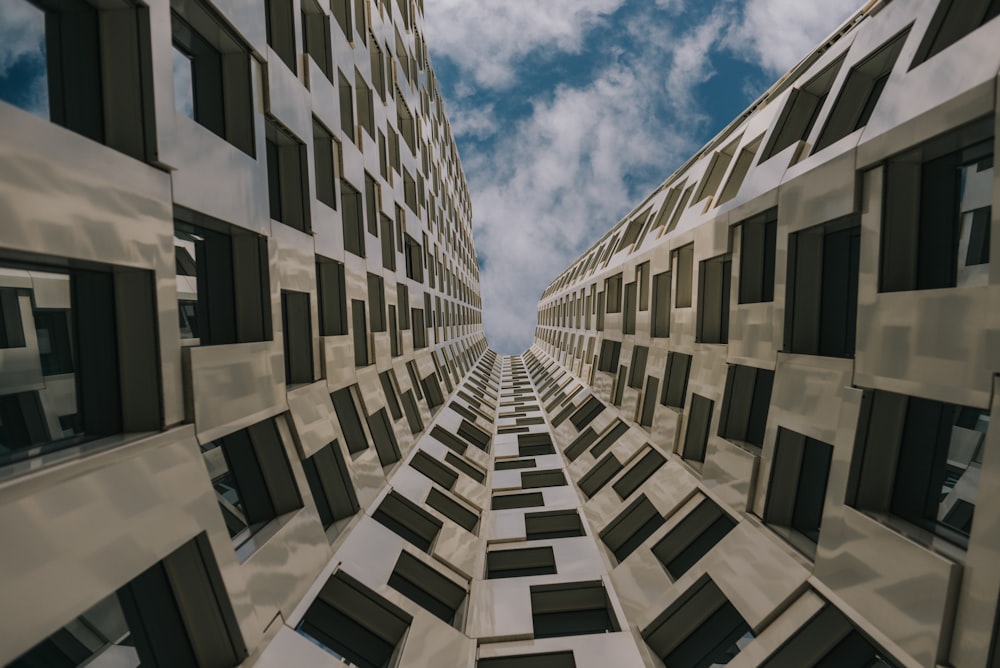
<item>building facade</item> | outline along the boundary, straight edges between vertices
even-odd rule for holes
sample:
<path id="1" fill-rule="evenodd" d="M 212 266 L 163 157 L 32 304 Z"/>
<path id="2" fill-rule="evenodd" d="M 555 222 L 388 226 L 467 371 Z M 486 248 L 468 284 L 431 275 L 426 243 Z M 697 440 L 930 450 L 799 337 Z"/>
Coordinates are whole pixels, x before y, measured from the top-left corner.
<path id="1" fill-rule="evenodd" d="M 990 263 L 992 236 L 1000 4 L 983 0 L 872 0 L 561 274 L 540 298 L 535 344 L 521 356 L 497 356 L 483 336 L 470 197 L 424 43 L 421 0 L 5 0 L 0 23 L 12 38 L 0 88 L 0 666 L 255 666 L 472 667 L 943 666 L 995 668 L 1000 561 L 1000 453 L 990 426 L 999 361 L 1000 276 Z"/>

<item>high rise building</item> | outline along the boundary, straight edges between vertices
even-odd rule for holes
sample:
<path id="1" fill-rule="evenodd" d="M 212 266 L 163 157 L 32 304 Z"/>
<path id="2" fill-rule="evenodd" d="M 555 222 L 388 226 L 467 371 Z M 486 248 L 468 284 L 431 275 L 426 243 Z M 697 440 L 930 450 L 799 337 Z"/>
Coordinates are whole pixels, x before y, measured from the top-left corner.
<path id="1" fill-rule="evenodd" d="M 0 23 L 10 40 L 0 97 L 0 665 L 27 667 L 345 666 L 526 668 L 943 666 L 997 668 L 1000 579 L 1000 442 L 990 423 L 1000 362 L 1000 274 L 991 268 L 997 92 L 1000 3 L 983 0 L 872 0 L 558 276 L 539 301 L 535 344 L 520 356 L 498 356 L 484 339 L 469 194 L 424 43 L 422 0 L 1 0 Z"/>

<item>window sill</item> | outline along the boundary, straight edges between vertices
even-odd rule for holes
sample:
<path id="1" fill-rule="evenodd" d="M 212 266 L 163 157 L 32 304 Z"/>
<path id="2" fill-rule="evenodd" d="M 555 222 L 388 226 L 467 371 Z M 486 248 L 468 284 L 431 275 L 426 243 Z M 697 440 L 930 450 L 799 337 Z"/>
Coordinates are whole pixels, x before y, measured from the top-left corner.
<path id="1" fill-rule="evenodd" d="M 855 511 L 863 514 L 921 547 L 960 564 L 966 561 L 966 548 L 959 544 L 949 541 L 933 532 L 891 514 L 853 508 Z"/>
<path id="2" fill-rule="evenodd" d="M 817 549 L 817 544 L 800 532 L 790 527 L 783 526 L 765 522 L 764 525 L 791 547 L 811 561 L 815 561 Z"/>
<path id="3" fill-rule="evenodd" d="M 272 538 L 278 534 L 302 508 L 286 513 L 275 518 L 265 524 L 260 530 L 253 534 L 237 547 L 235 547 L 235 552 L 240 565 L 244 564 L 262 547 Z"/>

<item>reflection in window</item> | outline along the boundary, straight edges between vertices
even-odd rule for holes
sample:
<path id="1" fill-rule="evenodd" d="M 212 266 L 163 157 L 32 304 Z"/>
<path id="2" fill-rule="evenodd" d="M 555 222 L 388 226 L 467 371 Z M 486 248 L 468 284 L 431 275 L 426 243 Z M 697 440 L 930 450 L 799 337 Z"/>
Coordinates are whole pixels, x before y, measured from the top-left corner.
<path id="1" fill-rule="evenodd" d="M 175 109 L 195 121 L 194 102 L 194 92 L 193 57 L 175 42 L 173 48 L 172 60 Z"/>
<path id="2" fill-rule="evenodd" d="M 0 464 L 5 464 L 77 444 L 83 440 L 83 427 L 79 415 L 73 350 L 70 275 L 0 268 L 0 412 Z"/>
<path id="3" fill-rule="evenodd" d="M 26 0 L 8 0 L 0 5 L 0 24 L 10 29 L 9 35 L 17 34 L 16 38 L 4 42 L 4 63 L 0 70 L 0 100 L 11 104 L 45 119 L 49 120 L 49 92 L 45 30 L 45 13 Z"/>

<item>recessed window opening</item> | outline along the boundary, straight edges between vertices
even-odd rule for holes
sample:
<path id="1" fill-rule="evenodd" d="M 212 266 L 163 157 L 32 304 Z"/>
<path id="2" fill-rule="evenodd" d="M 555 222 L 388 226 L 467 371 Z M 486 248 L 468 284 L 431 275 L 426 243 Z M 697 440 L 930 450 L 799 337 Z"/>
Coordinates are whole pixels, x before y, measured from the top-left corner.
<path id="1" fill-rule="evenodd" d="M 777 215 L 777 209 L 772 209 L 740 223 L 741 237 L 739 291 L 739 304 L 769 302 L 774 300 Z"/>
<path id="2" fill-rule="evenodd" d="M 761 157 L 761 163 L 799 141 L 804 141 L 808 139 L 844 61 L 844 56 L 841 56 L 800 88 L 793 88 L 773 130 L 766 148 Z"/>

